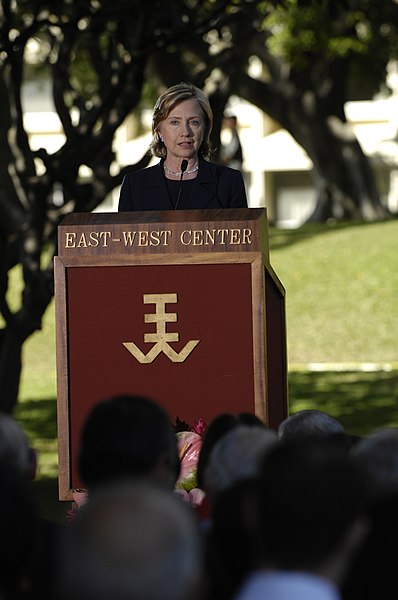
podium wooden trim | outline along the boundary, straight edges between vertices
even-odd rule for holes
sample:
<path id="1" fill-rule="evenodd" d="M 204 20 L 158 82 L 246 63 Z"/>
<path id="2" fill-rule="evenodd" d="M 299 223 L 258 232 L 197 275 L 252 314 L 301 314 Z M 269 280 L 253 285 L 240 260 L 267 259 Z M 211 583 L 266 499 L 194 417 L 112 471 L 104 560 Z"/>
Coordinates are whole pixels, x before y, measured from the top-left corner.
<path id="1" fill-rule="evenodd" d="M 246 265 L 250 267 L 251 292 L 253 375 L 254 397 L 250 400 L 252 409 L 265 423 L 274 428 L 287 416 L 287 375 L 285 309 L 285 291 L 269 262 L 268 235 L 265 209 L 237 209 L 214 211 L 166 211 L 158 213 L 75 213 L 67 216 L 59 227 L 58 256 L 54 259 L 57 363 L 57 397 L 59 496 L 60 500 L 71 500 L 73 491 L 71 442 L 72 434 L 71 405 L 77 400 L 71 397 L 71 385 L 68 310 L 68 274 L 70 270 L 97 267 L 158 267 L 222 265 Z M 110 240 L 120 240 L 128 230 L 130 240 L 137 235 L 143 245 L 128 246 Z M 207 231 L 229 231 L 231 244 L 226 244 L 227 233 L 220 234 L 223 244 L 210 244 L 216 234 L 203 234 Z M 98 241 L 105 230 L 106 246 Z M 229 412 L 227 401 L 223 412 Z M 206 245 L 202 243 L 205 239 L 211 241 Z M 152 235 L 153 245 L 148 245 Z M 158 242 L 167 240 L 167 245 Z"/>

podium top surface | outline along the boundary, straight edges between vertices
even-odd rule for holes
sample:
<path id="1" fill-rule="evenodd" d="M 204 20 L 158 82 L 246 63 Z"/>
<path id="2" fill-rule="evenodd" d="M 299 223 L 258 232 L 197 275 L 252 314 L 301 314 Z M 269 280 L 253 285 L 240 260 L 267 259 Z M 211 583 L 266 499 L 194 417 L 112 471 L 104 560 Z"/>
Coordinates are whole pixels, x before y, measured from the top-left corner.
<path id="1" fill-rule="evenodd" d="M 265 208 L 242 208 L 238 209 L 226 209 L 132 212 L 108 213 L 71 213 L 65 216 L 58 227 L 58 254 L 62 257 L 99 255 L 154 254 L 260 251 L 268 258 L 269 254 L 267 214 Z"/>

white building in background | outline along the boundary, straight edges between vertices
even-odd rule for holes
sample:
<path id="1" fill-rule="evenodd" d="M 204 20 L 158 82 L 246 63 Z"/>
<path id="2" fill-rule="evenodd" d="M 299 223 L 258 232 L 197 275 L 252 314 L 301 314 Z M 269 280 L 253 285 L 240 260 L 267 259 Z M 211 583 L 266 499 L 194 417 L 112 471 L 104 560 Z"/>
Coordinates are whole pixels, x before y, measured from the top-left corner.
<path id="1" fill-rule="evenodd" d="M 315 202 L 315 192 L 311 177 L 312 163 L 307 155 L 286 130 L 280 128 L 256 107 L 237 98 L 233 98 L 228 108 L 237 115 L 240 136 L 244 153 L 243 167 L 250 207 L 266 207 L 269 219 L 279 227 L 299 227 L 312 212 Z M 347 118 L 366 155 L 370 158 L 375 171 L 383 201 L 393 212 L 398 212 L 398 71 L 397 65 L 390 73 L 388 83 L 393 92 L 391 96 L 370 101 L 350 102 L 345 106 Z M 51 154 L 62 145 L 64 138 L 58 117 L 52 108 L 49 84 L 42 81 L 34 81 L 24 89 L 24 121 L 31 138 L 31 144 L 34 149 L 44 147 Z M 124 165 L 138 161 L 146 153 L 151 137 L 151 110 L 143 112 L 142 119 L 147 133 L 134 137 L 128 124 L 119 130 L 114 142 L 119 164 Z M 102 212 L 116 211 L 119 192 L 117 188 L 97 210 Z"/>
<path id="2" fill-rule="evenodd" d="M 302 224 L 311 214 L 315 205 L 315 191 L 311 177 L 312 163 L 308 156 L 287 131 L 279 127 L 256 108 L 243 102 L 236 100 L 232 105 L 240 126 L 240 135 L 244 150 L 244 169 L 249 175 L 248 189 L 251 206 L 266 206 L 269 218 L 280 227 L 296 227 Z M 398 63 L 391 63 L 387 82 L 392 92 L 388 98 L 379 98 L 372 101 L 362 101 L 348 102 L 345 107 L 346 117 L 366 156 L 368 156 L 374 169 L 383 203 L 393 212 L 398 212 Z"/>

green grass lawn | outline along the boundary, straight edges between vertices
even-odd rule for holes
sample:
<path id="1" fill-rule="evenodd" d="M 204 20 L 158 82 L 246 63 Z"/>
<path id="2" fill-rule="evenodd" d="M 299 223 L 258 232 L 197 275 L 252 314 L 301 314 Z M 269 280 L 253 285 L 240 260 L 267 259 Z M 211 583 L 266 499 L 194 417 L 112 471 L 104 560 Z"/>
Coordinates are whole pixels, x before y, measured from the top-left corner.
<path id="1" fill-rule="evenodd" d="M 398 286 L 398 221 L 346 226 L 309 226 L 293 231 L 271 230 L 271 264 L 286 288 L 287 334 L 290 366 L 315 362 L 336 363 L 380 362 L 398 362 L 398 308 L 397 304 Z"/>
<path id="2" fill-rule="evenodd" d="M 319 408 L 338 418 L 350 432 L 363 435 L 376 428 L 398 424 L 398 268 L 398 221 L 370 224 L 306 226 L 297 230 L 270 229 L 271 264 L 286 289 L 286 303 L 290 413 L 305 408 Z M 64 518 L 67 504 L 58 501 L 57 482 L 56 391 L 54 306 L 52 303 L 45 316 L 42 330 L 34 334 L 25 345 L 23 359 L 24 366 L 16 415 L 39 452 L 39 469 L 36 483 L 45 513 L 52 518 Z"/>

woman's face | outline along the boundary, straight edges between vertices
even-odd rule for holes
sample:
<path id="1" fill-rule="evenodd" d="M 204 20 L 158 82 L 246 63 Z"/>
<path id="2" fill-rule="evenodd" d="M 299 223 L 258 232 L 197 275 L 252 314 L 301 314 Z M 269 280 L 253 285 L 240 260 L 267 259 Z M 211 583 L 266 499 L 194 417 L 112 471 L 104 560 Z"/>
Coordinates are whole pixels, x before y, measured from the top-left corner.
<path id="1" fill-rule="evenodd" d="M 158 132 L 162 138 L 167 151 L 167 158 L 189 159 L 197 158 L 200 147 L 202 143 L 205 130 L 205 125 L 203 112 L 197 100 L 193 98 L 183 101 L 173 108 L 169 115 L 159 125 Z"/>

